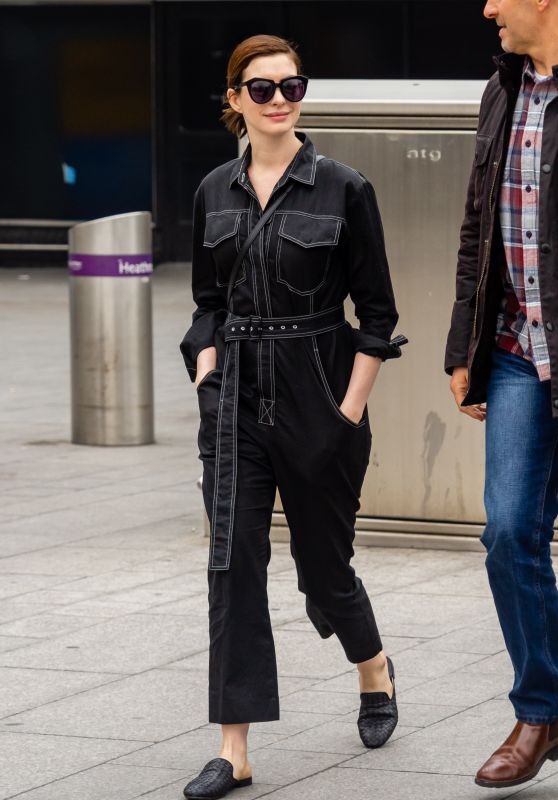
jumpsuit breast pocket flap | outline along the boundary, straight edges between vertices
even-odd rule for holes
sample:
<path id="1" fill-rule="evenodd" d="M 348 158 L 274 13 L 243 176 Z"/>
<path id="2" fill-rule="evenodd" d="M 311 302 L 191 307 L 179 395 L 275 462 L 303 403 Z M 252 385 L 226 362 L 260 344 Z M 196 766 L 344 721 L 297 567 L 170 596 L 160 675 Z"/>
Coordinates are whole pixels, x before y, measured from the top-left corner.
<path id="1" fill-rule="evenodd" d="M 294 293 L 306 295 L 316 292 L 325 282 L 333 249 L 338 245 L 342 223 L 342 219 L 333 216 L 315 215 L 299 212 L 284 213 L 279 229 L 279 239 L 277 253 L 277 281 L 286 285 Z"/>
<path id="2" fill-rule="evenodd" d="M 239 235 L 242 211 L 232 210 L 211 212 L 206 215 L 206 219 L 204 239 L 204 247 L 211 248 L 216 269 L 216 282 L 218 286 L 227 286 L 234 261 L 240 249 L 239 240 Z M 241 283 L 246 279 L 246 272 L 244 264 L 234 285 Z"/>

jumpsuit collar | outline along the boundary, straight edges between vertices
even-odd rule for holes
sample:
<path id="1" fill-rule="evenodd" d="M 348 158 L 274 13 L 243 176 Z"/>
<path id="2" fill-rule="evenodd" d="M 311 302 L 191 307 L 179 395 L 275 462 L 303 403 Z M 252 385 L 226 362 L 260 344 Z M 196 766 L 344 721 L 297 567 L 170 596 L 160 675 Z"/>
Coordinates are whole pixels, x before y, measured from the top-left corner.
<path id="1" fill-rule="evenodd" d="M 315 181 L 317 153 L 313 144 L 306 134 L 298 131 L 294 133 L 303 144 L 296 154 L 293 160 L 277 184 L 276 188 L 281 188 L 291 178 L 301 183 L 313 186 Z M 251 159 L 251 146 L 249 143 L 242 157 L 234 161 L 229 184 L 231 189 L 235 181 L 242 186 L 248 181 L 247 168 Z"/>

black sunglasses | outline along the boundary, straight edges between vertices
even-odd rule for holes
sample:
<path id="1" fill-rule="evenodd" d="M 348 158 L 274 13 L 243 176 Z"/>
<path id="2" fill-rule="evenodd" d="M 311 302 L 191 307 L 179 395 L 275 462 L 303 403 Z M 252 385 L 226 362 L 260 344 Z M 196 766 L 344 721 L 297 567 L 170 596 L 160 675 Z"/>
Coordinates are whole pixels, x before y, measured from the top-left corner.
<path id="1" fill-rule="evenodd" d="M 277 83 L 270 79 L 258 78 L 253 78 L 247 81 L 233 85 L 233 89 L 238 91 L 245 85 L 251 98 L 256 104 L 264 104 L 270 102 L 274 96 L 277 88 L 279 88 L 284 98 L 290 102 L 300 102 L 305 95 L 309 78 L 300 74 L 295 76 L 289 77 L 283 79 Z"/>

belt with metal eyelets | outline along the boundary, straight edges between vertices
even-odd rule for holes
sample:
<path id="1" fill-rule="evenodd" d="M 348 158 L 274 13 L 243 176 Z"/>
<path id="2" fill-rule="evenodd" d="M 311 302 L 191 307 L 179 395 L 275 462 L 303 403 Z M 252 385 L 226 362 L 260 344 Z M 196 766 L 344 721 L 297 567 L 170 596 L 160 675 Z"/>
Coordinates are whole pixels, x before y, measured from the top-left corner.
<path id="1" fill-rule="evenodd" d="M 316 335 L 339 328 L 345 324 L 343 304 L 320 312 L 300 316 L 267 318 L 258 316 L 239 317 L 229 314 L 224 327 L 224 336 L 226 347 L 218 411 L 215 468 L 215 481 L 211 519 L 211 533 L 209 570 L 226 570 L 230 569 L 235 510 L 237 471 L 237 428 L 239 365 L 239 343 L 244 340 L 268 340 L 304 337 Z M 274 425 L 274 398 L 261 400 L 259 423 Z M 273 358 L 266 360 L 264 372 L 273 372 Z M 273 341 L 268 346 L 273 348 Z"/>
<path id="2" fill-rule="evenodd" d="M 225 341 L 253 339 L 293 338 L 314 335 L 339 327 L 344 324 L 345 320 L 343 306 L 340 305 L 323 311 L 307 315 L 288 317 L 280 317 L 266 318 L 258 316 L 241 317 L 229 316 L 225 324 L 224 333 Z"/>

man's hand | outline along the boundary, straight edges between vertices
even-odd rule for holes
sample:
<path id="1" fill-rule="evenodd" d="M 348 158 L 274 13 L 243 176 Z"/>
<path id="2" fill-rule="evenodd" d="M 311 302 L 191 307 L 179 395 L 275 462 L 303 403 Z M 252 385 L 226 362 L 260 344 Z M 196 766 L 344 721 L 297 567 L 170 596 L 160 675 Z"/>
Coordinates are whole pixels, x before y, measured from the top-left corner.
<path id="1" fill-rule="evenodd" d="M 468 369 L 465 367 L 455 367 L 453 371 L 450 383 L 450 388 L 454 396 L 457 406 L 461 412 L 479 421 L 485 421 L 486 415 L 486 409 L 485 405 L 477 405 L 461 406 L 462 402 L 466 395 L 468 390 Z"/>

